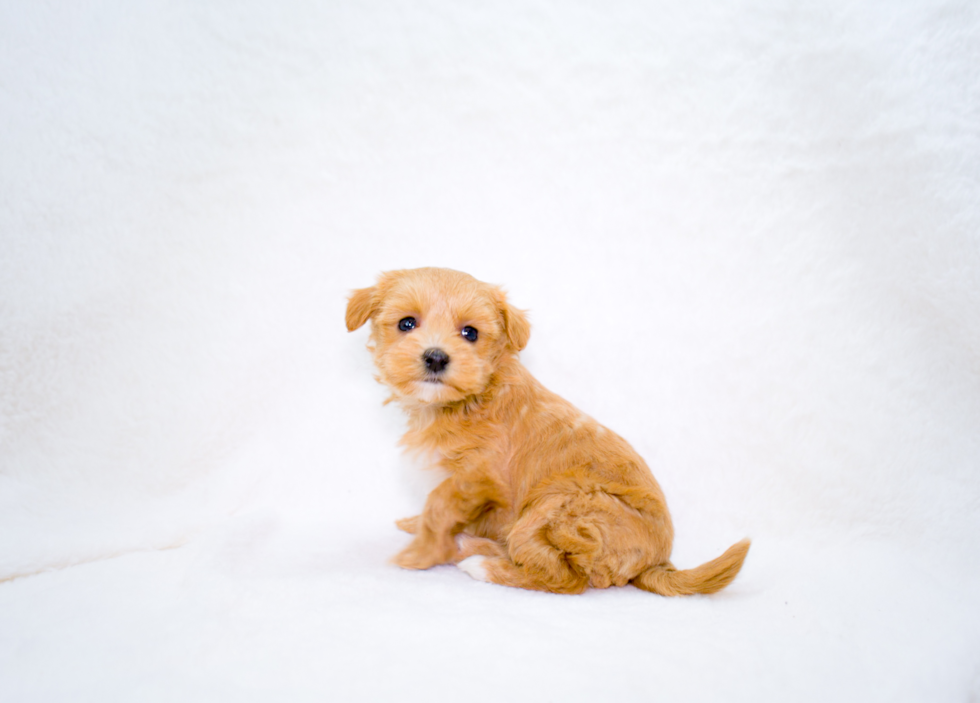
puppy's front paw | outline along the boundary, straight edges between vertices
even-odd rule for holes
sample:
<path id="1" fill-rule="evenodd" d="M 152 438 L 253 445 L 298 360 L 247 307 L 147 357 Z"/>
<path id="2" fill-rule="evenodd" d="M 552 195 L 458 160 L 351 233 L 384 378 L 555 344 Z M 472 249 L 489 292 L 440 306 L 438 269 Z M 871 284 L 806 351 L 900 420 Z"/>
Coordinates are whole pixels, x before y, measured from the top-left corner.
<path id="1" fill-rule="evenodd" d="M 421 515 L 416 515 L 416 516 L 399 519 L 395 523 L 397 528 L 409 534 L 416 534 L 418 530 L 419 524 L 421 519 Z"/>
<path id="2" fill-rule="evenodd" d="M 405 549 L 393 558 L 393 562 L 401 568 L 422 570 L 451 561 L 454 554 L 454 545 L 447 547 L 421 542 L 417 538 Z"/>

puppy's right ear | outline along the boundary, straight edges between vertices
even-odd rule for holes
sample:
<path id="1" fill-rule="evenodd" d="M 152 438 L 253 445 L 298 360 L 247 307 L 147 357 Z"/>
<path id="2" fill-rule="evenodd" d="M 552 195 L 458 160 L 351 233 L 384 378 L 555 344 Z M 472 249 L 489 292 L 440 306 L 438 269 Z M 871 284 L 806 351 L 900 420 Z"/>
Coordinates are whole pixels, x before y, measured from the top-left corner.
<path id="1" fill-rule="evenodd" d="M 349 298 L 346 315 L 346 323 L 348 331 L 354 331 L 362 326 L 377 312 L 379 305 L 376 286 L 355 290 Z"/>

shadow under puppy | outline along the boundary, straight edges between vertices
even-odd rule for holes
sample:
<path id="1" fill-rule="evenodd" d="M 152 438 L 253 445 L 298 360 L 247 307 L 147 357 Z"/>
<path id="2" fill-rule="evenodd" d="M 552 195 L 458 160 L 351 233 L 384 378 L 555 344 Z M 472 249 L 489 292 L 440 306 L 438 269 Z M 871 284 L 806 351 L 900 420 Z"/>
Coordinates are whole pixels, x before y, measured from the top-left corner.
<path id="1" fill-rule="evenodd" d="M 528 340 L 531 328 L 524 314 L 510 305 L 501 289 L 450 269 L 423 268 L 383 273 L 375 286 L 354 291 L 349 300 L 345 321 L 350 332 L 372 321 L 369 345 L 382 382 L 408 414 L 411 426 L 401 442 L 411 449 L 432 453 L 450 475 L 429 494 L 422 514 L 396 523 L 415 538 L 393 561 L 404 568 L 423 569 L 452 562 L 475 578 L 503 585 L 562 593 L 580 593 L 587 588 L 632 585 L 663 595 L 713 593 L 727 586 L 739 572 L 751 543 L 746 539 L 732 546 L 721 556 L 694 569 L 676 570 L 669 561 L 674 531 L 662 491 L 642 458 L 621 438 L 539 384 L 517 359 Z"/>

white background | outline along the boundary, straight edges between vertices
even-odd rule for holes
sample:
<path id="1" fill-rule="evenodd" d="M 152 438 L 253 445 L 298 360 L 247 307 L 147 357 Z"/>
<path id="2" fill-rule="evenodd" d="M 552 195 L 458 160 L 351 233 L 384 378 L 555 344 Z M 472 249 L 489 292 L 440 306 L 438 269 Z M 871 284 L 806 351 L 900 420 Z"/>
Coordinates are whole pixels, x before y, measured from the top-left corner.
<path id="1" fill-rule="evenodd" d="M 980 693 L 980 6 L 972 2 L 557 2 L 0 2 L 0 580 L 0 698 L 11 701 L 486 700 L 975 700 Z M 627 587 L 564 598 L 477 583 L 452 567 L 406 573 L 386 562 L 406 541 L 391 521 L 419 510 L 427 487 L 396 449 L 403 419 L 373 380 L 364 329 L 349 335 L 342 324 L 346 295 L 385 269 L 450 266 L 506 287 L 534 324 L 524 362 L 541 381 L 635 444 L 664 486 L 677 528 L 674 563 L 694 567 L 746 535 L 755 541 L 740 578 L 717 596 L 665 599 Z"/>

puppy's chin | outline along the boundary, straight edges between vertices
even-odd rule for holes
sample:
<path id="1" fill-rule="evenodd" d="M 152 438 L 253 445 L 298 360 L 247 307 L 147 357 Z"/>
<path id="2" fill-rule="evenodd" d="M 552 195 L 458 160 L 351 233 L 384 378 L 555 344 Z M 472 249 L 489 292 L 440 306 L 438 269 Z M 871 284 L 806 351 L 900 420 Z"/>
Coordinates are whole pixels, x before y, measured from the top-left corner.
<path id="1" fill-rule="evenodd" d="M 446 402 L 453 399 L 449 396 L 459 395 L 454 389 L 439 381 L 432 381 L 425 380 L 416 382 L 413 397 L 419 402 L 423 404 L 436 404 Z"/>
<path id="2" fill-rule="evenodd" d="M 421 380 L 400 384 L 398 388 L 392 387 L 396 392 L 396 396 L 400 403 L 407 408 L 418 407 L 431 407 L 448 404 L 463 399 L 466 394 L 452 386 L 438 381 Z"/>

